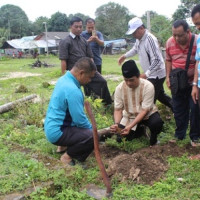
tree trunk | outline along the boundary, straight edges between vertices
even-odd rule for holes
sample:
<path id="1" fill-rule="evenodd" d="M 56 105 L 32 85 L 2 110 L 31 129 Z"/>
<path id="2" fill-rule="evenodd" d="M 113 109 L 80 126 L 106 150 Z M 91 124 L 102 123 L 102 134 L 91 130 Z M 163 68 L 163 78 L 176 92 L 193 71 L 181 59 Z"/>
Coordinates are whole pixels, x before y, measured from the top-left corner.
<path id="1" fill-rule="evenodd" d="M 7 112 L 15 107 L 21 103 L 32 100 L 33 99 L 37 97 L 37 95 L 35 94 L 31 94 L 33 95 L 30 95 L 26 97 L 22 98 L 12 102 L 7 103 L 1 106 L 0 107 L 0 114 Z"/>

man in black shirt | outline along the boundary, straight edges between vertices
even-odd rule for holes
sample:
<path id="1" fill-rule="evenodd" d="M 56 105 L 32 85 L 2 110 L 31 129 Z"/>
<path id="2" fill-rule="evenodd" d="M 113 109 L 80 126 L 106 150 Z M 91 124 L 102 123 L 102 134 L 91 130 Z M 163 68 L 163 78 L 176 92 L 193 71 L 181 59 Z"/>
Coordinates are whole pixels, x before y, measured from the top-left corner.
<path id="1" fill-rule="evenodd" d="M 59 57 L 61 61 L 61 68 L 62 74 L 64 74 L 66 70 L 71 70 L 71 69 L 74 65 L 76 61 L 83 57 L 88 57 L 92 59 L 93 61 L 93 55 L 90 47 L 86 40 L 81 36 L 80 35 L 82 32 L 83 26 L 83 22 L 81 18 L 77 17 L 73 17 L 70 22 L 70 33 L 65 39 L 61 40 L 60 44 L 59 45 Z M 89 84 L 84 87 L 85 93 L 88 97 L 92 92 L 96 96 L 100 97 L 106 105 L 108 105 L 112 102 L 108 88 L 106 80 L 102 77 L 100 73 L 96 72 L 94 77 Z"/>

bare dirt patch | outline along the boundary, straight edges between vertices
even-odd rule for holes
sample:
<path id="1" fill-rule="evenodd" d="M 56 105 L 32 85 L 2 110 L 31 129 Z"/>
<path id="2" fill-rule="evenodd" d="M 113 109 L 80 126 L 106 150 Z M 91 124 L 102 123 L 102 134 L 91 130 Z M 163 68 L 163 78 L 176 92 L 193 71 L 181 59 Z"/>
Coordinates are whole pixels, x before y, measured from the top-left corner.
<path id="1" fill-rule="evenodd" d="M 100 144 L 99 149 L 100 147 L 100 153 L 104 164 L 107 168 L 108 175 L 112 178 L 116 176 L 122 182 L 126 180 L 134 181 L 134 182 L 142 184 L 148 184 L 152 185 L 154 182 L 158 181 L 162 178 L 164 178 L 165 174 L 169 167 L 167 161 L 168 156 L 176 157 L 180 157 L 185 154 L 189 156 L 199 154 L 200 152 L 200 147 L 193 147 L 189 144 L 182 147 L 179 146 L 175 143 L 168 143 L 163 145 L 158 145 L 137 150 L 136 152 L 130 154 L 126 152 L 113 147 L 106 146 L 105 144 Z M 38 153 L 34 153 L 30 154 L 31 150 L 27 148 L 24 148 L 16 144 L 12 144 L 12 151 L 18 151 L 23 152 L 27 154 L 28 152 L 32 158 L 44 163 L 46 167 L 52 170 L 69 167 L 63 166 L 59 160 L 50 156 L 44 155 Z M 90 156 L 94 156 L 93 152 Z M 93 163 L 93 165 L 97 165 L 97 163 Z M 90 168 L 91 166 L 87 166 Z"/>
<path id="2" fill-rule="evenodd" d="M 1 78 L 0 79 L 1 80 L 5 80 L 13 78 L 22 78 L 32 76 L 40 76 L 41 74 L 26 72 L 11 72 L 7 74 L 3 77 Z"/>
<path id="3" fill-rule="evenodd" d="M 163 178 L 168 168 L 167 158 L 170 156 L 179 157 L 187 153 L 188 156 L 193 155 L 200 153 L 200 148 L 193 147 L 189 144 L 183 147 L 180 147 L 173 143 L 170 142 L 164 145 L 159 145 L 149 148 L 151 147 L 144 148 L 137 151 L 132 154 L 125 153 L 115 149 L 117 148 L 106 147 L 105 145 L 101 145 L 100 148 L 101 154 L 104 160 L 108 167 L 108 174 L 111 178 L 115 176 L 119 178 L 122 182 L 125 180 L 131 180 L 137 183 L 146 184 L 152 184 L 156 181 L 159 181 L 159 179 Z"/>

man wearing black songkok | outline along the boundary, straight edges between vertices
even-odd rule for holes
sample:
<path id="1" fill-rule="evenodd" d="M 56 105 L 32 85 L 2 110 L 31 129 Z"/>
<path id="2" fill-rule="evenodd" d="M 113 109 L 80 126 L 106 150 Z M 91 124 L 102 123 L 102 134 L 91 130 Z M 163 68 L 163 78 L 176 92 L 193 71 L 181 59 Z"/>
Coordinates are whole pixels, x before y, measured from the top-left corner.
<path id="1" fill-rule="evenodd" d="M 115 124 L 110 127 L 111 132 L 120 134 L 121 137 L 125 137 L 128 140 L 132 140 L 140 135 L 140 130 L 141 124 L 148 126 L 151 132 L 150 141 L 150 146 L 157 144 L 157 136 L 161 131 L 163 126 L 163 122 L 160 116 L 154 103 L 154 93 L 155 93 L 153 84 L 149 81 L 140 77 L 140 73 L 134 60 L 129 60 L 122 65 L 122 74 L 125 80 L 116 87 L 114 99 L 114 120 Z"/>

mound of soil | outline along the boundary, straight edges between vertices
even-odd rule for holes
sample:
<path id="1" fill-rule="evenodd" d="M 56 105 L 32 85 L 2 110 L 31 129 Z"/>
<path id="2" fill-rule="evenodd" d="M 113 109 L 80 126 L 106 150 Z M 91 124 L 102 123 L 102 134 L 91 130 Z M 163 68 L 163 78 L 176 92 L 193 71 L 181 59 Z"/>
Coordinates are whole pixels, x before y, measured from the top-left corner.
<path id="1" fill-rule="evenodd" d="M 176 143 L 170 143 L 163 145 L 158 145 L 141 149 L 132 154 L 130 154 L 121 151 L 115 148 L 109 147 L 102 145 L 100 146 L 100 150 L 102 158 L 104 158 L 104 162 L 108 167 L 107 171 L 109 176 L 112 178 L 114 176 L 119 177 L 122 182 L 125 180 L 131 180 L 137 183 L 146 184 L 152 184 L 157 181 L 161 178 L 163 178 L 165 173 L 168 169 L 167 158 L 168 156 L 179 157 L 184 154 L 188 154 L 188 156 L 193 155 L 200 153 L 200 148 L 193 147 L 189 144 L 183 147 L 179 147 Z"/>

